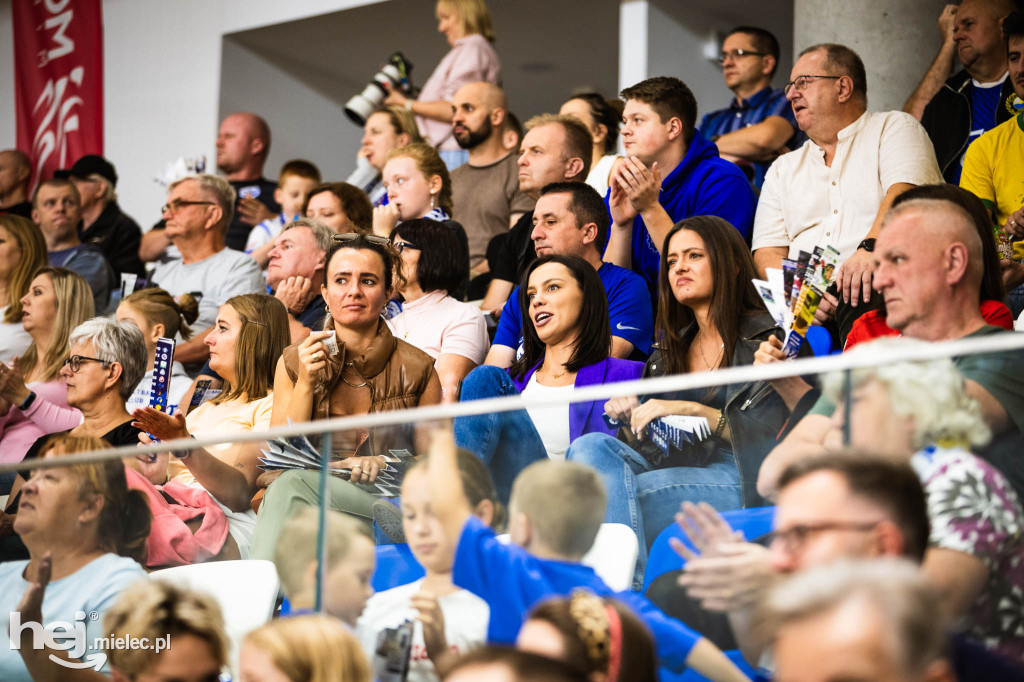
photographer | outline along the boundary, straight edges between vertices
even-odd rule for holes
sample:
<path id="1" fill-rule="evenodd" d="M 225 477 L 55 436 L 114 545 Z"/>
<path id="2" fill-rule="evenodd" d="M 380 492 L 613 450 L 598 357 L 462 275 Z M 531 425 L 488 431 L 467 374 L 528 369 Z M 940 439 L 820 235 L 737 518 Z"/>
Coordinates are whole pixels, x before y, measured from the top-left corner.
<path id="1" fill-rule="evenodd" d="M 445 35 L 451 49 L 440 62 L 424 85 L 418 99 L 409 99 L 402 92 L 390 88 L 384 104 L 404 107 L 416 115 L 420 131 L 430 144 L 436 148 L 449 169 L 454 169 L 467 161 L 469 153 L 460 148 L 452 134 L 451 123 L 453 113 L 451 101 L 456 91 L 467 83 L 484 81 L 500 85 L 501 73 L 499 60 L 493 46 L 495 37 L 489 12 L 483 0 L 440 0 L 437 5 L 438 32 Z"/>

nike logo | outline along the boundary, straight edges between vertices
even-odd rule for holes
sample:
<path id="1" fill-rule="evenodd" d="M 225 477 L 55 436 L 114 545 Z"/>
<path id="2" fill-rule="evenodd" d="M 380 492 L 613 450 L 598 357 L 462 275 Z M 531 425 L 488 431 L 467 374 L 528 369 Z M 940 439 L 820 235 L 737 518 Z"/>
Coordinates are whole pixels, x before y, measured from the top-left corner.
<path id="1" fill-rule="evenodd" d="M 617 330 L 625 331 L 627 330 L 640 331 L 639 328 L 634 327 L 630 326 L 626 326 L 619 322 L 616 326 Z"/>

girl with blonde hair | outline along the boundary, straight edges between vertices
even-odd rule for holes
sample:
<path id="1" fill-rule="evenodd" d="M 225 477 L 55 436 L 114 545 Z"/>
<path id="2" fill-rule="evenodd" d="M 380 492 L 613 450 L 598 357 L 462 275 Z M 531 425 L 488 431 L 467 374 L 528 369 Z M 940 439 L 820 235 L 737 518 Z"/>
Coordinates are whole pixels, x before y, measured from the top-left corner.
<path id="1" fill-rule="evenodd" d="M 220 307 L 214 328 L 204 339 L 210 350 L 210 367 L 224 379 L 223 392 L 184 416 L 180 410 L 173 416 L 149 407 L 135 409 L 133 425 L 162 440 L 171 440 L 191 437 L 224 436 L 268 429 L 273 405 L 273 374 L 278 359 L 289 340 L 287 312 L 280 300 L 265 294 L 247 294 L 233 297 Z M 247 558 L 256 520 L 251 504 L 260 471 L 257 466 L 262 443 L 228 443 L 176 452 L 171 462 L 166 452 L 142 472 L 152 484 L 159 485 L 172 478 L 184 484 L 205 489 L 228 517 L 230 535 L 238 545 L 240 558 Z M 139 440 L 147 444 L 153 441 L 142 433 Z"/>
<path id="2" fill-rule="evenodd" d="M 374 209 L 373 218 L 373 233 L 381 237 L 389 238 L 398 222 L 420 218 L 425 218 L 441 222 L 451 221 L 453 209 L 451 182 L 447 168 L 436 151 L 425 143 L 413 143 L 391 151 L 387 156 L 383 171 L 383 178 L 388 194 L 388 204 Z"/>
<path id="3" fill-rule="evenodd" d="M 306 615 L 275 620 L 246 635 L 241 651 L 240 676 L 241 682 L 271 679 L 279 680 L 286 679 L 290 682 L 370 682 L 372 678 L 369 666 L 355 637 L 338 621 L 322 615 Z"/>
<path id="4" fill-rule="evenodd" d="M 189 294 L 184 294 L 176 300 L 161 288 L 148 288 L 134 292 L 121 301 L 115 314 L 117 320 L 132 322 L 143 332 L 148 359 L 147 371 L 126 403 L 127 412 L 149 405 L 158 339 L 163 337 L 188 341 L 193 333 L 189 325 L 197 321 L 199 310 L 198 301 Z M 167 404 L 169 413 L 179 405 L 181 399 L 188 390 L 192 382 L 181 363 L 176 361 L 171 364 Z"/>

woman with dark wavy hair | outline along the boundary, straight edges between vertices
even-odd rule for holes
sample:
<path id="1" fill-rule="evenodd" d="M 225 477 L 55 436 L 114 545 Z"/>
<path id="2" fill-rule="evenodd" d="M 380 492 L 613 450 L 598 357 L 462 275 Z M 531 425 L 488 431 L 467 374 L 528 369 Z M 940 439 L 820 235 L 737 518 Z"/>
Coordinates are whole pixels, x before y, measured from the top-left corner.
<path id="1" fill-rule="evenodd" d="M 524 353 L 507 371 L 486 364 L 472 371 L 462 384 L 461 401 L 513 395 L 565 398 L 558 407 L 537 408 L 456 418 L 453 428 L 458 445 L 477 454 L 490 466 L 502 503 L 507 503 L 514 477 L 530 463 L 544 458 L 563 459 L 571 442 L 584 434 L 597 432 L 607 434 L 614 432 L 603 422 L 601 405 L 593 402 L 568 404 L 573 388 L 639 378 L 642 363 L 610 357 L 611 338 L 606 295 L 598 272 L 581 257 L 552 255 L 536 259 L 528 268 L 519 287 Z"/>
<path id="2" fill-rule="evenodd" d="M 646 548 L 672 521 L 681 501 L 705 501 L 720 510 L 763 504 L 755 490 L 758 470 L 793 408 L 810 388 L 801 378 L 678 391 L 668 395 L 615 398 L 605 403 L 605 413 L 623 424 L 619 440 L 601 433 L 583 437 L 570 447 L 567 458 L 589 464 L 602 473 L 609 493 L 607 521 L 631 524 L 641 542 L 641 569 L 646 560 Z M 666 237 L 662 251 L 659 284 L 659 306 L 656 328 L 657 349 L 648 360 L 644 376 L 655 376 L 712 371 L 730 366 L 751 365 L 762 341 L 783 336 L 754 287 L 755 270 L 750 251 L 739 232 L 725 220 L 712 216 L 698 216 L 678 222 Z M 711 434 L 706 439 L 665 450 L 652 439 L 648 429 L 652 421 L 672 415 L 705 418 Z"/>

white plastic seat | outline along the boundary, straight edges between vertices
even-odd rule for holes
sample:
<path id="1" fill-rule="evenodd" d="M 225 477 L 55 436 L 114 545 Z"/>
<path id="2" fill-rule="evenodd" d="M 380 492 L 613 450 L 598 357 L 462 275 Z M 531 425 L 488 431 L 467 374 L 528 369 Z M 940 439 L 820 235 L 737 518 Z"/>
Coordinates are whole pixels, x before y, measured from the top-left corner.
<path id="1" fill-rule="evenodd" d="M 279 586 L 279 580 L 274 563 L 264 560 L 238 560 L 203 563 L 157 570 L 150 575 L 151 579 L 162 580 L 180 587 L 187 587 L 211 595 L 221 607 L 230 644 L 229 663 L 233 671 L 238 672 L 238 660 L 241 642 L 246 634 L 269 621 L 275 609 Z"/>
<path id="2" fill-rule="evenodd" d="M 625 591 L 631 589 L 639 548 L 637 536 L 628 525 L 616 523 L 603 523 L 590 550 L 583 557 L 581 563 L 594 569 L 597 574 L 611 588 L 616 591 Z M 506 543 L 510 541 L 509 534 L 498 535 L 499 540 Z"/>

